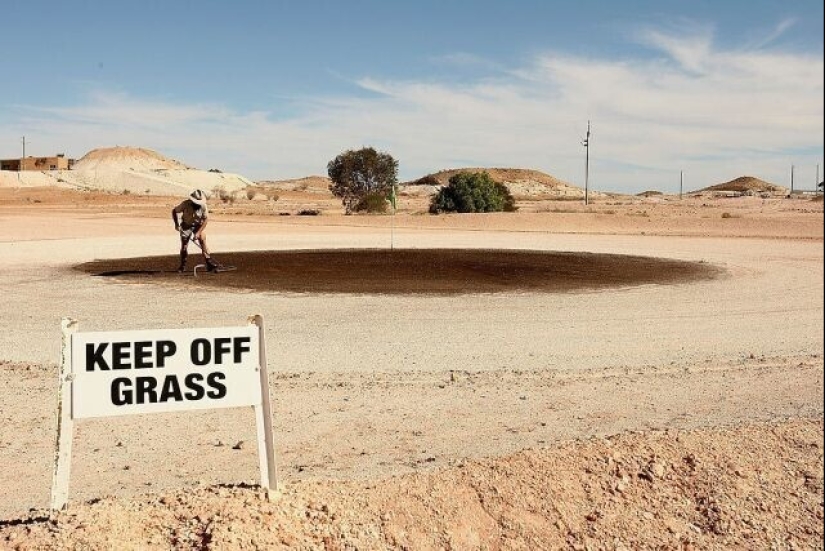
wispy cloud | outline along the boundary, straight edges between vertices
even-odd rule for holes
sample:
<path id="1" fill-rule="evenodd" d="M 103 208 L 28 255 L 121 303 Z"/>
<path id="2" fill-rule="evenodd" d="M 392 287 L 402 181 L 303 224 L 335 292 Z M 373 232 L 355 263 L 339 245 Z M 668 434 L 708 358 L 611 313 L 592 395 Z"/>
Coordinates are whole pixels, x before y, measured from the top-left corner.
<path id="1" fill-rule="evenodd" d="M 684 24 L 688 27 L 687 33 L 683 30 L 677 34 L 658 29 L 648 28 L 640 29 L 637 34 L 637 39 L 642 43 L 664 52 L 674 60 L 684 69 L 701 74 L 712 55 L 713 29 L 709 26 L 698 26 L 689 22 Z"/>
<path id="2" fill-rule="evenodd" d="M 796 18 L 786 18 L 778 23 L 772 32 L 765 36 L 760 38 L 756 42 L 751 48 L 756 49 L 763 48 L 775 42 L 781 37 L 797 23 Z"/>
<path id="3" fill-rule="evenodd" d="M 587 58 L 563 52 L 546 52 L 520 67 L 496 67 L 471 82 L 401 81 L 374 75 L 352 81 L 363 93 L 346 96 L 307 97 L 296 101 L 296 114 L 287 117 L 261 112 L 241 112 L 225 105 L 202 104 L 188 105 L 103 92 L 92 94 L 83 104 L 66 107 L 18 107 L 0 134 L 37 134 L 38 149 L 64 151 L 68 143 L 79 155 L 92 148 L 116 144 L 149 147 L 198 167 L 237 171 L 256 179 L 295 177 L 325 172 L 326 163 L 341 151 L 368 144 L 388 151 L 400 160 L 402 178 L 414 178 L 431 171 L 460 166 L 508 166 L 540 169 L 577 184 L 583 176 L 583 149 L 579 143 L 589 118 L 593 121 L 591 181 L 595 188 L 628 192 L 671 187 L 682 168 L 696 188 L 748 173 L 783 184 L 790 164 L 813 167 L 821 158 L 823 138 L 823 63 L 822 56 L 784 52 L 769 45 L 794 24 L 787 19 L 756 48 L 720 49 L 715 43 L 712 27 L 695 25 L 679 31 L 645 28 L 635 37 L 649 49 L 644 57 L 617 60 Z M 485 61 L 463 53 L 449 61 L 483 67 Z"/>

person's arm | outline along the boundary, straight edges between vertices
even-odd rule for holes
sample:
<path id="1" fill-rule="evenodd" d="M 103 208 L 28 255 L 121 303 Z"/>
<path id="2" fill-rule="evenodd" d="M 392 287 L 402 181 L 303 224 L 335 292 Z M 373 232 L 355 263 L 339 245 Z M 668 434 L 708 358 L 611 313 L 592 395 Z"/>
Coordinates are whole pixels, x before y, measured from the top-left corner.
<path id="1" fill-rule="evenodd" d="M 180 230 L 180 224 L 177 215 L 177 207 L 173 208 L 171 213 L 174 224 L 175 230 Z"/>

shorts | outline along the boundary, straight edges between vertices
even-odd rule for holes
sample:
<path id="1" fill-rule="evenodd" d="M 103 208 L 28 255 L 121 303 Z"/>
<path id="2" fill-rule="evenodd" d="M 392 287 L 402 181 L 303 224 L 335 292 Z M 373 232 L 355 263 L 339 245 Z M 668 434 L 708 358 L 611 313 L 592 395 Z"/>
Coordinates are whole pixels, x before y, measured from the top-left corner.
<path id="1" fill-rule="evenodd" d="M 197 232 L 199 228 L 198 226 L 187 229 L 181 228 L 179 231 L 181 240 L 188 243 L 189 241 L 194 239 L 194 237 Z"/>

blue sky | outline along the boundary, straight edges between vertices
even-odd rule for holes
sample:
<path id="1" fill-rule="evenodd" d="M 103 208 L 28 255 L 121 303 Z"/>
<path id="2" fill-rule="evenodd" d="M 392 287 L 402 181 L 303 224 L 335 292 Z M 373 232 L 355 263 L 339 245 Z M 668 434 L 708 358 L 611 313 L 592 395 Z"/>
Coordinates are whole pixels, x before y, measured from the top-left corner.
<path id="1" fill-rule="evenodd" d="M 796 166 L 796 185 L 813 187 L 817 162 L 823 168 L 823 2 L 819 1 L 511 1 L 219 1 L 215 0 L 69 1 L 3 0 L 0 18 L 3 77 L 0 87 L 0 158 L 19 157 L 23 135 L 30 155 L 62 153 L 79 158 L 92 148 L 125 145 L 148 148 L 197 167 L 236 172 L 256 180 L 293 178 L 326 173 L 326 163 L 342 151 L 370 145 L 398 158 L 401 181 L 443 169 L 463 167 L 513 167 L 539 169 L 579 186 L 584 182 L 584 148 L 579 143 L 592 119 L 591 187 L 607 191 L 678 190 L 679 171 L 684 169 L 686 189 L 696 189 L 747 174 L 787 186 L 791 164 Z"/>

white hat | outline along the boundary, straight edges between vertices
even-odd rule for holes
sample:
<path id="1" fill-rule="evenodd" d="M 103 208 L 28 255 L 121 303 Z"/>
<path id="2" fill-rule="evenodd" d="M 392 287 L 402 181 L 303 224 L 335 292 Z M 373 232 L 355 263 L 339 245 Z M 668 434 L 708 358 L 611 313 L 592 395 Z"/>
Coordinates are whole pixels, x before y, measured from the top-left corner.
<path id="1" fill-rule="evenodd" d="M 190 194 L 189 199 L 197 205 L 202 207 L 206 205 L 206 194 L 202 190 L 196 189 Z"/>

